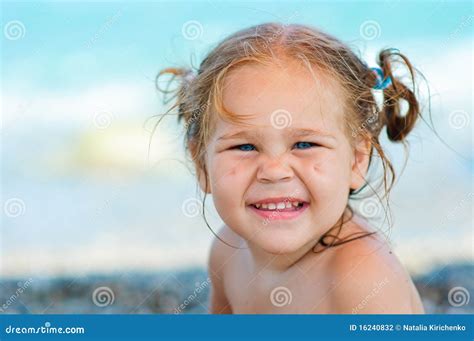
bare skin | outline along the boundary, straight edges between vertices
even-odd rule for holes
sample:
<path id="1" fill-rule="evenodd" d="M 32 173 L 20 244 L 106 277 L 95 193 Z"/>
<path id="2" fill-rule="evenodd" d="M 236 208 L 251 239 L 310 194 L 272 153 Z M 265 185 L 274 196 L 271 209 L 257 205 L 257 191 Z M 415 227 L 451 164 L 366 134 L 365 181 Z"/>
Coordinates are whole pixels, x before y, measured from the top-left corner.
<path id="1" fill-rule="evenodd" d="M 209 271 L 213 285 L 210 311 L 214 314 L 299 314 L 303 313 L 322 314 L 424 314 L 424 309 L 417 291 L 409 275 L 405 270 L 382 236 L 378 234 L 351 241 L 345 244 L 329 248 L 320 253 L 309 252 L 287 268 L 279 271 L 256 265 L 249 249 L 236 249 L 216 239 L 211 250 Z M 356 215 L 342 227 L 341 238 L 356 232 L 372 232 L 366 222 Z M 218 232 L 221 239 L 235 246 L 245 247 L 247 242 L 225 226 Z M 281 291 L 279 300 L 277 287 L 285 287 Z"/>

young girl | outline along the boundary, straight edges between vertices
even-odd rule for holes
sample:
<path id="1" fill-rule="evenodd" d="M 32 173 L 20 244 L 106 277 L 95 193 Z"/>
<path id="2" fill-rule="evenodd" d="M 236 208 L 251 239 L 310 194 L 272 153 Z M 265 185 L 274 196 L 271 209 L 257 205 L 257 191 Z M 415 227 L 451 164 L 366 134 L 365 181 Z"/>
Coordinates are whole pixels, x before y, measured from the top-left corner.
<path id="1" fill-rule="evenodd" d="M 186 69 L 165 69 L 158 75 L 169 74 L 181 80 L 173 108 L 185 123 L 187 147 L 194 162 L 198 181 L 203 192 L 212 195 L 216 209 L 225 224 L 217 234 L 210 253 L 209 272 L 212 283 L 211 313 L 322 313 L 326 314 L 377 313 L 424 313 L 418 293 L 409 276 L 378 231 L 371 228 L 368 222 L 353 212 L 347 201 L 367 187 L 376 194 L 366 177 L 372 158 L 378 158 L 383 164 L 385 197 L 387 197 L 395 178 L 392 166 L 382 149 L 378 139 L 384 127 L 390 141 L 403 142 L 420 115 L 418 102 L 414 93 L 414 72 L 409 60 L 396 49 L 382 50 L 378 57 L 379 68 L 370 68 L 344 44 L 328 34 L 307 26 L 269 23 L 242 30 L 227 38 L 209 53 L 196 72 Z M 397 61 L 409 70 L 410 87 L 392 75 L 392 65 Z M 383 103 L 377 103 L 374 96 L 377 91 L 383 95 Z M 406 112 L 401 112 L 401 101 L 406 101 Z"/>

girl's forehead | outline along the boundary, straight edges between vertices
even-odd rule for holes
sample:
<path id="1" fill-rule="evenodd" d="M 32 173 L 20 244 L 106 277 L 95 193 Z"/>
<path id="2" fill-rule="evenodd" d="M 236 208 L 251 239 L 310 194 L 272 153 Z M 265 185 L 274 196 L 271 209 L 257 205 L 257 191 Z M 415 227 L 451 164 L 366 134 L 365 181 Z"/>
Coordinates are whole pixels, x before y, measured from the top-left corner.
<path id="1" fill-rule="evenodd" d="M 233 116 L 240 116 L 249 127 L 277 127 L 285 124 L 289 126 L 313 128 L 328 131 L 336 131 L 342 129 L 343 125 L 344 101 L 343 92 L 338 83 L 324 72 L 295 63 L 287 63 L 280 65 L 270 65 L 250 64 L 238 67 L 228 74 L 224 80 L 223 99 L 223 104 L 226 110 L 231 112 Z M 224 120 L 218 119 L 218 126 L 230 128 L 233 124 Z"/>

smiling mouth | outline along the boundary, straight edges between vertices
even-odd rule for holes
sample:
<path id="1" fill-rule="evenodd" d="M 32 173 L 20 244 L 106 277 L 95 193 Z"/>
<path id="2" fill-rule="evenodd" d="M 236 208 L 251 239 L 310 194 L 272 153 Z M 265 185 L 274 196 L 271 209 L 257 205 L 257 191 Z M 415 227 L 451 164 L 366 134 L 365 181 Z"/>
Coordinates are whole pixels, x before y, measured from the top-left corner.
<path id="1" fill-rule="evenodd" d="M 285 196 L 279 197 L 271 197 L 260 200 L 248 205 L 254 209 L 260 212 L 293 212 L 298 211 L 309 205 L 309 203 L 303 199 L 293 197 Z"/>
<path id="2" fill-rule="evenodd" d="M 288 202 L 271 203 L 253 204 L 249 205 L 261 211 L 280 212 L 297 211 L 303 208 L 304 204 L 304 202 L 294 201 L 286 201 Z"/>
<path id="3" fill-rule="evenodd" d="M 256 203 L 248 205 L 249 208 L 260 217 L 265 218 L 265 221 L 280 220 L 285 220 L 294 219 L 298 217 L 303 214 L 309 206 L 308 202 L 299 199 L 285 200 L 283 201 L 279 198 L 272 199 L 262 200 Z"/>

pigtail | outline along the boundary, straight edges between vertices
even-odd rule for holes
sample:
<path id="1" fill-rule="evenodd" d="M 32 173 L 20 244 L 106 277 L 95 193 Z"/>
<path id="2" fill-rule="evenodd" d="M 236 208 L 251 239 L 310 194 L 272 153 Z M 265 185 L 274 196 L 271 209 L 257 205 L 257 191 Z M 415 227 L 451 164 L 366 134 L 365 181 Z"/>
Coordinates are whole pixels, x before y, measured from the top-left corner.
<path id="1" fill-rule="evenodd" d="M 378 56 L 378 62 L 385 76 L 385 81 L 390 83 L 383 90 L 383 106 L 381 110 L 381 123 L 387 127 L 387 134 L 389 139 L 395 142 L 404 140 L 408 134 L 414 127 L 417 120 L 421 115 L 419 103 L 415 93 L 415 78 L 414 69 L 408 58 L 395 49 L 383 49 Z M 393 75 L 393 67 L 396 62 L 400 61 L 396 59 L 400 59 L 406 66 L 409 72 L 412 88 L 412 90 Z M 401 108 L 402 100 L 406 101 L 408 108 L 406 112 L 402 116 Z"/>

